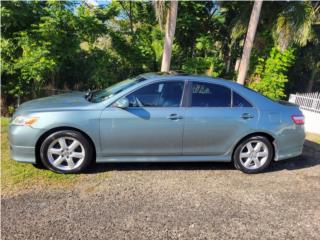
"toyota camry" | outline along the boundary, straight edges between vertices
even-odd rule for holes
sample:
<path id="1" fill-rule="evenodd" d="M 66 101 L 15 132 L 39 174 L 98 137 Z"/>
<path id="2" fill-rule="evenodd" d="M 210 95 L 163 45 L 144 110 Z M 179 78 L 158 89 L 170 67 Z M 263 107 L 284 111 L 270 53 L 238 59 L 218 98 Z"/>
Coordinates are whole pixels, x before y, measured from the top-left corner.
<path id="1" fill-rule="evenodd" d="M 83 92 L 74 92 L 37 99 L 23 103 L 15 112 L 10 123 L 9 136 L 12 159 L 21 162 L 40 164 L 53 171 L 61 173 L 77 173 L 83 171 L 92 163 L 113 162 L 181 162 L 214 161 L 232 162 L 236 168 L 246 173 L 257 173 L 266 169 L 273 162 L 301 155 L 305 136 L 304 129 L 304 118 L 298 107 L 287 102 L 273 101 L 250 89 L 231 81 L 201 76 L 178 74 L 166 74 L 148 73 L 126 80 L 102 90 Z"/>

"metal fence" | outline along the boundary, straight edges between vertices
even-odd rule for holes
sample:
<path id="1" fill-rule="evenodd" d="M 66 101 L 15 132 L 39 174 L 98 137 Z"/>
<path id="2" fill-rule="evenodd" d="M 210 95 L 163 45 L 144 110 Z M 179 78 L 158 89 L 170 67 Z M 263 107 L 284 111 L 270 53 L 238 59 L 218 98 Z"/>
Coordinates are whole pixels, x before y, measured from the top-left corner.
<path id="1" fill-rule="evenodd" d="M 314 93 L 304 93 L 290 94 L 289 101 L 290 102 L 297 104 L 303 113 L 305 117 L 305 128 L 306 132 L 309 132 L 313 133 L 320 134 L 320 93 L 316 92 Z"/>
<path id="2" fill-rule="evenodd" d="M 290 94 L 289 101 L 290 102 L 294 103 L 300 106 L 301 109 L 303 109 L 315 112 L 320 112 L 320 93 L 316 92 L 314 93 L 302 93 Z"/>

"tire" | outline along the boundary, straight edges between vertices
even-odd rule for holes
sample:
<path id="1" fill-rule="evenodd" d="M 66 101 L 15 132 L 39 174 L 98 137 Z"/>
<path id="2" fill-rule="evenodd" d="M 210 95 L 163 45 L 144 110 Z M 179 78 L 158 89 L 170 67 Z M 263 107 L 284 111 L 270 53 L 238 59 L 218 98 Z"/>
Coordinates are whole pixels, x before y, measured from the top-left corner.
<path id="1" fill-rule="evenodd" d="M 79 173 L 88 167 L 92 160 L 93 156 L 93 149 L 90 143 L 85 136 L 80 133 L 76 131 L 68 130 L 61 130 L 53 133 L 46 138 L 42 143 L 40 149 L 40 157 L 41 161 L 46 168 L 58 173 Z"/>
<path id="2" fill-rule="evenodd" d="M 42 163 L 43 162 L 37 162 L 32 164 L 35 168 L 40 169 L 46 169 Z"/>
<path id="3" fill-rule="evenodd" d="M 270 164 L 274 156 L 274 149 L 271 142 L 267 138 L 263 136 L 254 136 L 245 139 L 239 143 L 234 152 L 233 157 L 234 166 L 238 169 L 245 173 L 250 174 L 258 173 L 264 171 Z"/>

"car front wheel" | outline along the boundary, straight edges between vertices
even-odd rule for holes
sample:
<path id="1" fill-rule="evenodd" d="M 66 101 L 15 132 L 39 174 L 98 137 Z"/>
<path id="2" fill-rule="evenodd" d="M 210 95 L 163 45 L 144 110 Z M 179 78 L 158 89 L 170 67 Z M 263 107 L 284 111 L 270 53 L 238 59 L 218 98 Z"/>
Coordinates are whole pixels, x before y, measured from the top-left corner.
<path id="1" fill-rule="evenodd" d="M 53 133 L 46 138 L 43 142 L 40 149 L 40 154 L 41 160 L 45 167 L 56 172 L 61 173 L 78 173 L 84 170 L 90 163 L 92 159 L 93 152 L 92 151 L 92 147 L 88 140 L 80 133 L 76 131 L 68 130 L 64 130 Z"/>
<path id="2" fill-rule="evenodd" d="M 274 155 L 273 147 L 270 141 L 266 137 L 262 136 L 253 136 L 242 141 L 237 147 L 234 152 L 233 159 L 235 167 L 245 173 L 257 173 L 261 172 L 267 168 L 270 164 Z"/>

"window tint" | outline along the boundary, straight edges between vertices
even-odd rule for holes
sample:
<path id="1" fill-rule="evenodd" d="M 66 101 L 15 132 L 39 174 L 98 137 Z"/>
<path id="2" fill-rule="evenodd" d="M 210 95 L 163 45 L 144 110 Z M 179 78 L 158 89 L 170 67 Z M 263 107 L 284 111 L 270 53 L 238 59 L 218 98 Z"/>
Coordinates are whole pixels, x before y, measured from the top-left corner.
<path id="1" fill-rule="evenodd" d="M 233 92 L 233 107 L 252 107 L 252 105 L 246 100 L 238 94 L 235 92 Z"/>
<path id="2" fill-rule="evenodd" d="M 230 107 L 231 105 L 231 91 L 229 88 L 215 84 L 206 83 L 194 82 L 193 81 L 192 88 L 192 102 L 191 106 L 196 107 Z"/>
<path id="3" fill-rule="evenodd" d="M 140 89 L 128 95 L 127 97 L 129 101 L 129 107 L 179 107 L 182 95 L 184 83 L 181 81 L 177 82 L 163 82 L 151 84 Z"/>

